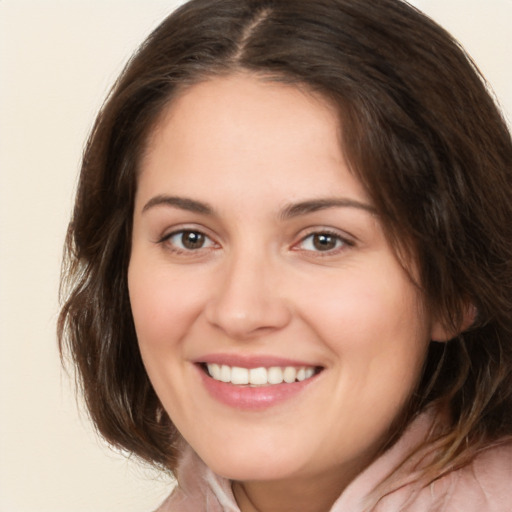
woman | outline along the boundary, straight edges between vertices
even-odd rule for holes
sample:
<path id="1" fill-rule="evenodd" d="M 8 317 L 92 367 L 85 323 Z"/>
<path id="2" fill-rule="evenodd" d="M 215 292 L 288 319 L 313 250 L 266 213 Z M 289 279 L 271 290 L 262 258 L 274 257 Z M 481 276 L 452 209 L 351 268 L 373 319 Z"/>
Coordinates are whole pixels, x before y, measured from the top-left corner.
<path id="1" fill-rule="evenodd" d="M 507 510 L 512 498 L 512 227 L 512 142 L 506 126 L 472 63 L 444 30 L 400 0 L 193 0 L 176 11 L 150 36 L 124 70 L 99 115 L 86 149 L 74 212 L 68 235 L 65 279 L 69 291 L 60 318 L 59 336 L 74 357 L 91 417 L 108 441 L 177 474 L 178 486 L 160 511 L 356 511 Z"/>

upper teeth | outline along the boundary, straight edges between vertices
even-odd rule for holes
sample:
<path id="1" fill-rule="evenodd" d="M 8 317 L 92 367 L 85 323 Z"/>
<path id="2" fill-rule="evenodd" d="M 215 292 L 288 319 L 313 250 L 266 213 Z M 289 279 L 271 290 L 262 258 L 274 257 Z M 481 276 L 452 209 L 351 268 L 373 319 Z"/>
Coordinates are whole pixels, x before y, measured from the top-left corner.
<path id="1" fill-rule="evenodd" d="M 258 386 L 284 383 L 292 383 L 296 381 L 302 381 L 313 376 L 315 372 L 314 367 L 295 367 L 291 366 L 281 367 L 268 367 L 270 368 L 261 367 L 249 369 L 241 367 L 215 364 L 209 362 L 206 366 L 211 377 L 216 380 L 227 383 L 239 385 L 251 385 Z"/>

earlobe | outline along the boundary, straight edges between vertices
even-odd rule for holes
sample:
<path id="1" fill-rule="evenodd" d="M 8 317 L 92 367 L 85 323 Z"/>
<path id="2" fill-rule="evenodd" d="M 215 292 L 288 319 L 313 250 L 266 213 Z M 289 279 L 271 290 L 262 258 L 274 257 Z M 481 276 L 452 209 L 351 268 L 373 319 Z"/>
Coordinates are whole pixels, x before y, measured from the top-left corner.
<path id="1" fill-rule="evenodd" d="M 461 333 L 469 329 L 475 322 L 477 315 L 477 309 L 471 302 L 464 307 L 462 320 L 457 327 L 447 325 L 443 322 L 437 320 L 433 322 L 431 330 L 431 340 L 438 342 L 446 342 L 452 339 Z"/>
<path id="2" fill-rule="evenodd" d="M 453 338 L 457 333 L 452 329 L 448 329 L 443 323 L 439 321 L 435 321 L 432 326 L 430 339 L 433 341 L 438 342 L 446 342 Z"/>

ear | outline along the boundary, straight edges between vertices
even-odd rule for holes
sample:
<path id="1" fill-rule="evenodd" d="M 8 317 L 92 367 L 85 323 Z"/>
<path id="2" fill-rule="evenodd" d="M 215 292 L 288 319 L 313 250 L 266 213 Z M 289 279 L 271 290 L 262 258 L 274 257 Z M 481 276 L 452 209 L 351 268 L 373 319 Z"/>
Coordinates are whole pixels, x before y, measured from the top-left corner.
<path id="1" fill-rule="evenodd" d="M 477 309 L 471 302 L 464 307 L 462 322 L 456 329 L 452 326 L 447 326 L 439 320 L 433 321 L 431 329 L 431 341 L 446 342 L 454 338 L 454 337 L 470 328 L 475 322 L 477 314 Z"/>

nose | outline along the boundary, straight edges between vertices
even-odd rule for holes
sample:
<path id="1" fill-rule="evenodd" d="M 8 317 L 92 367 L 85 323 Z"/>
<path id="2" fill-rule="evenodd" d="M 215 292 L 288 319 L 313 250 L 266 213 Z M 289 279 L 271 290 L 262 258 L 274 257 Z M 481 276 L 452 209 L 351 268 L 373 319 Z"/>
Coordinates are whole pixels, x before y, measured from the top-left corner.
<path id="1" fill-rule="evenodd" d="M 223 263 L 223 267 L 216 280 L 217 288 L 212 294 L 206 308 L 206 317 L 210 324 L 223 331 L 226 335 L 235 340 L 242 340 L 256 337 L 284 328 L 291 320 L 291 309 L 289 304 L 282 295 L 282 277 L 276 264 L 272 264 L 269 259 L 247 251 L 243 254 L 233 256 Z"/>

